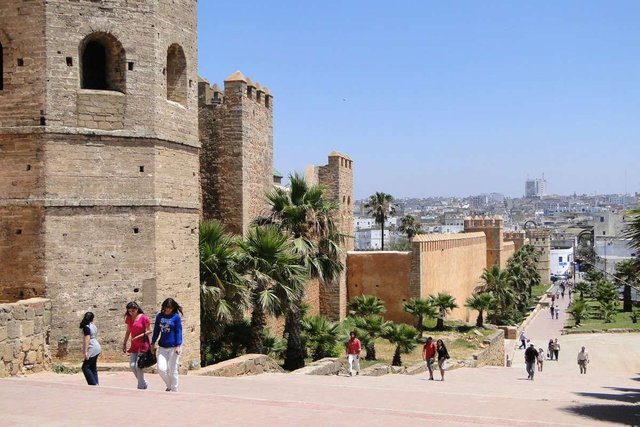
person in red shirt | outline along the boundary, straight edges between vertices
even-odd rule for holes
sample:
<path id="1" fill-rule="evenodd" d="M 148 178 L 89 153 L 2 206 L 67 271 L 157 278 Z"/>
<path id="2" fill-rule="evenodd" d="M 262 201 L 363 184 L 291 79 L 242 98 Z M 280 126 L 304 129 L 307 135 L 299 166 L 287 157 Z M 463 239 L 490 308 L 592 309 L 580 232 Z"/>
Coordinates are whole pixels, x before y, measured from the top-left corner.
<path id="1" fill-rule="evenodd" d="M 346 345 L 346 351 L 348 362 L 348 371 L 350 376 L 354 375 L 353 374 L 353 369 L 355 364 L 356 375 L 359 375 L 360 368 L 359 363 L 359 357 L 361 350 L 361 344 L 359 340 L 356 336 L 356 332 L 352 331 L 350 334 L 350 338 Z"/>
<path id="2" fill-rule="evenodd" d="M 437 349 L 436 345 L 433 341 L 432 337 L 428 337 L 423 349 L 422 355 L 427 365 L 430 377 L 429 379 L 433 381 L 433 373 L 436 353 Z"/>
<path id="3" fill-rule="evenodd" d="M 141 308 L 136 302 L 129 302 L 126 307 L 125 322 L 127 327 L 122 346 L 122 351 L 130 355 L 129 365 L 138 382 L 137 389 L 147 389 L 147 383 L 144 377 L 144 371 L 137 366 L 138 355 L 150 350 L 150 344 L 148 336 L 151 332 L 150 321 Z M 127 344 L 130 337 L 130 345 L 127 350 Z"/>

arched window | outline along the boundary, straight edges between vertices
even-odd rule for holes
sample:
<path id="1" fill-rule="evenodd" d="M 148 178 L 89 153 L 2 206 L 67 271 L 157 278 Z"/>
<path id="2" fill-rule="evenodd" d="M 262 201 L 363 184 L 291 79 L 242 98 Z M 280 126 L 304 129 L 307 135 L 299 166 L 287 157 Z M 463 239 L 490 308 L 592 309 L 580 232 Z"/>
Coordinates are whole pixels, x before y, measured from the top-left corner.
<path id="1" fill-rule="evenodd" d="M 3 47 L 1 43 L 0 44 L 0 91 L 3 90 L 4 69 L 3 68 Z"/>
<path id="2" fill-rule="evenodd" d="M 166 71 L 167 95 L 167 99 L 176 102 L 186 105 L 187 99 L 187 66 L 185 54 L 181 46 L 177 44 L 173 44 L 168 48 L 167 55 L 167 67 Z"/>
<path id="3" fill-rule="evenodd" d="M 81 44 L 80 48 L 81 68 L 81 89 L 105 90 L 125 92 L 126 84 L 125 86 L 126 78 L 125 74 L 126 66 L 126 61 L 124 49 L 118 40 L 110 34 L 104 33 L 93 33 L 85 38 Z"/>

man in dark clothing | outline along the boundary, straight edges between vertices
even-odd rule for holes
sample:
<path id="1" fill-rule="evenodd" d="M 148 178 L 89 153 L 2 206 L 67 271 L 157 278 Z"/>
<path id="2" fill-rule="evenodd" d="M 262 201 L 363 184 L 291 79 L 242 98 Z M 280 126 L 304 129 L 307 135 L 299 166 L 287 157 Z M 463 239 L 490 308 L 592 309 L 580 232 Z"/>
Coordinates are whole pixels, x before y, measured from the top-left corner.
<path id="1" fill-rule="evenodd" d="M 530 346 L 526 349 L 524 354 L 527 373 L 528 373 L 528 379 L 534 380 L 533 379 L 535 371 L 535 364 L 539 353 L 535 348 L 534 344 L 530 344 Z"/>

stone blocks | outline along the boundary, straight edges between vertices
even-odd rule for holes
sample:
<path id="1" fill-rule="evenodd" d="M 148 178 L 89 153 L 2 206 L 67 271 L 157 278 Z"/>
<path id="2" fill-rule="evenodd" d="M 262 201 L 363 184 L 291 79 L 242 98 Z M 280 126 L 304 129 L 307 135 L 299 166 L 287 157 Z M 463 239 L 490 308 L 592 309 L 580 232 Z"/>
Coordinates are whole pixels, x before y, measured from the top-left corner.
<path id="1" fill-rule="evenodd" d="M 285 371 L 272 359 L 266 355 L 258 354 L 247 354 L 242 356 L 215 364 L 196 371 L 195 375 L 208 376 L 233 377 L 248 375 L 255 375 L 268 372 L 273 373 L 281 373 Z"/>
<path id="2" fill-rule="evenodd" d="M 340 358 L 324 358 L 292 372 L 295 374 L 312 375 L 336 375 L 342 372 L 345 372 L 346 366 L 345 360 Z"/>
<path id="3" fill-rule="evenodd" d="M 9 304 L 0 304 L 0 314 L 2 314 L 2 324 L 0 328 L 0 377 L 12 376 L 34 372 L 38 372 L 49 367 L 51 363 L 48 342 L 48 336 L 50 329 L 50 324 L 45 321 L 45 314 L 49 313 L 48 319 L 50 319 L 51 304 L 48 300 L 40 298 L 34 298 Z M 37 329 L 34 325 L 39 325 Z"/>

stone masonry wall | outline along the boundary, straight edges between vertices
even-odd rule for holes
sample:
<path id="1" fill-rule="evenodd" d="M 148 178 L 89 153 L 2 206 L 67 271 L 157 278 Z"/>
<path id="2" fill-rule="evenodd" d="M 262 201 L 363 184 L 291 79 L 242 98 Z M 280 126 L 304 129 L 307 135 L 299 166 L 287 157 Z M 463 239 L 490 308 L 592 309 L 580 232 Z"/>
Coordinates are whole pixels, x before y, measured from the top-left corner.
<path id="1" fill-rule="evenodd" d="M 403 310 L 402 304 L 411 298 L 409 287 L 409 278 L 411 270 L 411 264 L 413 256 L 412 252 L 395 252 L 389 251 L 369 252 L 350 251 L 347 255 L 347 297 L 349 301 L 355 297 L 363 295 L 373 295 L 384 301 L 386 310 L 384 314 L 385 320 L 414 324 L 414 318 Z"/>
<path id="2" fill-rule="evenodd" d="M 505 355 L 504 334 L 504 330 L 499 330 L 489 336 L 483 341 L 484 349 L 478 352 L 473 355 L 474 367 L 491 366 L 505 366 Z"/>
<path id="3" fill-rule="evenodd" d="M 265 195 L 273 186 L 273 98 L 267 89 L 236 72 L 227 78 L 224 83 L 224 94 L 215 84 L 212 88 L 204 79 L 199 82 L 199 133 L 201 141 L 201 166 L 204 219 L 216 218 L 223 222 L 228 231 L 243 235 L 254 218 L 269 213 Z"/>
<path id="4" fill-rule="evenodd" d="M 468 322 L 475 318 L 476 312 L 463 307 L 466 298 L 472 295 L 477 286 L 481 284 L 481 276 L 486 265 L 486 239 L 483 232 L 474 232 L 459 234 L 427 235 L 416 235 L 412 241 L 413 257 L 420 260 L 419 264 L 412 263 L 411 280 L 412 296 L 426 298 L 430 295 L 440 292 L 447 292 L 454 297 L 459 307 L 453 310 L 450 316 L 455 319 L 463 320 Z"/>
<path id="5" fill-rule="evenodd" d="M 15 375 L 41 371 L 48 368 L 51 362 L 49 351 L 49 333 L 51 317 L 51 304 L 49 300 L 41 298 L 33 298 L 14 303 L 0 304 L 0 378 Z"/>

